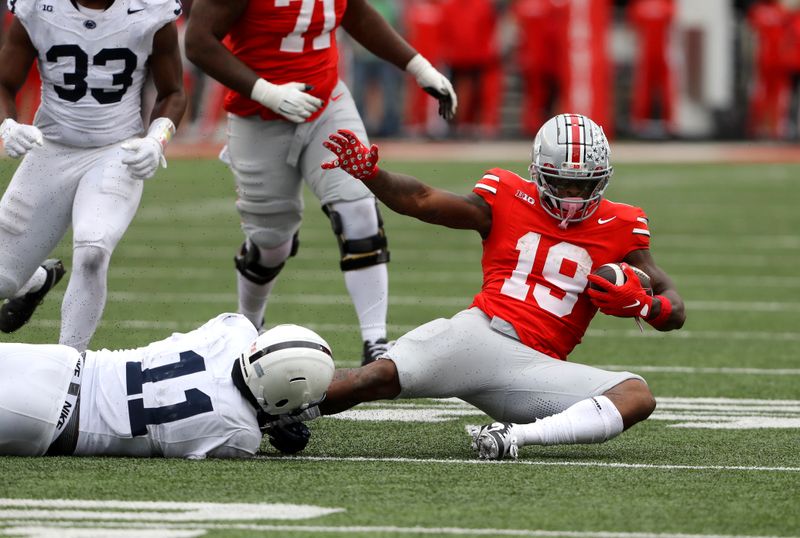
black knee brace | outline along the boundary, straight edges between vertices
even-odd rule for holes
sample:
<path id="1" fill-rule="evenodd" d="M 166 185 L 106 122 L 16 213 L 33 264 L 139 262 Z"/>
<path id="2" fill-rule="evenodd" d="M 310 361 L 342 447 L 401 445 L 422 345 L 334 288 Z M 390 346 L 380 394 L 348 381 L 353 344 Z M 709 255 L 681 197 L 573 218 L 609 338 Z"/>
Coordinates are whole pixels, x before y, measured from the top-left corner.
<path id="1" fill-rule="evenodd" d="M 332 204 L 323 205 L 322 209 L 331 221 L 333 231 L 336 236 L 340 251 L 340 267 L 343 272 L 389 262 L 390 258 L 382 219 L 376 202 L 375 208 L 378 222 L 378 233 L 373 236 L 355 240 L 349 240 L 344 236 L 342 223 L 340 214 L 334 210 Z"/>
<path id="2" fill-rule="evenodd" d="M 238 255 L 234 257 L 235 266 L 239 273 L 252 282 L 256 284 L 263 285 L 268 283 L 275 279 L 285 265 L 285 262 L 275 267 L 266 267 L 258 263 L 261 256 L 257 247 L 249 248 L 247 239 L 241 246 Z M 292 238 L 292 243 L 289 257 L 295 256 L 299 249 L 299 231 Z"/>

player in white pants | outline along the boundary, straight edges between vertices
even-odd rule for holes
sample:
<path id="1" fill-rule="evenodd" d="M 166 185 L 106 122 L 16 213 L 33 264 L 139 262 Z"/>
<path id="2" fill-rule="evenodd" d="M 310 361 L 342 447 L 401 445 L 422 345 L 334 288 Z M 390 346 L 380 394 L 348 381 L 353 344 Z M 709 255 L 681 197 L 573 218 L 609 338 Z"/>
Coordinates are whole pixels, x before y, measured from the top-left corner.
<path id="1" fill-rule="evenodd" d="M 181 63 L 175 21 L 182 11 L 177 0 L 79 0 L 41 5 L 34 0 L 9 0 L 9 10 L 15 15 L 0 55 L 0 132 L 7 155 L 23 159 L 0 202 L 0 299 L 7 299 L 0 308 L 0 331 L 13 332 L 26 323 L 44 296 L 65 272 L 59 260 L 44 261 L 72 225 L 73 233 L 72 275 L 63 300 L 59 342 L 82 351 L 87 347 L 102 315 L 107 295 L 106 278 L 111 255 L 135 215 L 142 194 L 143 182 L 154 174 L 159 165 L 166 165 L 164 150 L 184 112 L 186 100 L 182 86 Z M 42 79 L 42 100 L 33 125 L 17 124 L 14 98 L 35 59 Z M 152 77 L 157 94 L 147 130 L 142 120 L 142 88 L 149 73 Z"/>
<path id="2" fill-rule="evenodd" d="M 374 196 L 361 185 L 351 183 L 344 172 L 318 169 L 325 154 L 320 145 L 331 129 L 346 128 L 366 137 L 362 120 L 344 83 L 339 79 L 337 30 L 341 28 L 372 53 L 414 76 L 421 87 L 440 101 L 440 113 L 449 120 L 456 111 L 456 97 L 450 82 L 404 40 L 367 0 L 333 0 L 322 2 L 261 2 L 254 0 L 194 0 L 186 34 L 187 57 L 229 89 L 224 105 L 229 114 L 226 160 L 235 175 L 238 196 L 237 203 L 245 239 L 236 258 L 239 310 L 258 326 L 263 325 L 265 310 L 276 279 L 287 261 L 297 251 L 302 212 L 302 189 L 305 182 L 317 198 L 330 221 L 340 249 L 340 266 L 358 318 L 363 344 L 362 363 L 371 362 L 389 347 L 386 330 L 389 254 L 387 241 Z"/>
<path id="3" fill-rule="evenodd" d="M 116 351 L 105 350 L 80 352 L 63 345 L 0 344 L 0 455 L 40 456 L 45 455 L 96 455 L 184 457 L 194 459 L 209 457 L 227 458 L 252 456 L 260 447 L 263 430 L 273 445 L 286 453 L 303 449 L 311 434 L 303 425 L 280 426 L 270 419 L 301 410 L 321 400 L 332 377 L 334 367 L 330 347 L 318 334 L 297 325 L 280 325 L 259 336 L 251 323 L 239 314 L 222 314 L 190 333 L 178 334 L 140 348 Z"/>

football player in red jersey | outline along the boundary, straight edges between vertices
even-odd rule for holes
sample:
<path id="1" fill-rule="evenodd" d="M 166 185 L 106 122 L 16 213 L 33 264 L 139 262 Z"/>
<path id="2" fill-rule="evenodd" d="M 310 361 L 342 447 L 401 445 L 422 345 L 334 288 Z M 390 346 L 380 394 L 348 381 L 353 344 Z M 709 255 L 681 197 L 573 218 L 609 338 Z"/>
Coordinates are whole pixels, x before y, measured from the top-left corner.
<path id="1" fill-rule="evenodd" d="M 471 193 L 463 196 L 432 187 L 408 176 L 377 169 L 378 147 L 368 148 L 347 130 L 332 134 L 324 145 L 338 156 L 322 167 L 339 167 L 359 179 L 392 210 L 433 224 L 478 231 L 483 241 L 483 286 L 469 307 L 449 319 L 437 319 L 406 333 L 381 359 L 361 368 L 337 370 L 319 411 L 323 414 L 337 413 L 361 402 L 389 398 L 457 397 L 475 406 L 498 422 L 473 430 L 473 446 L 482 458 L 516 457 L 519 446 L 603 442 L 648 417 L 656 407 L 654 398 L 643 378 L 628 372 L 613 372 L 565 361 L 569 353 L 579 343 L 598 308 L 608 315 L 641 318 L 660 331 L 676 330 L 684 324 L 684 304 L 671 279 L 655 263 L 649 249 L 648 218 L 639 208 L 606 200 L 603 195 L 611 175 L 610 148 L 601 127 L 583 115 L 562 114 L 548 120 L 538 132 L 533 145 L 529 179 L 503 169 L 491 169 L 480 178 Z M 614 287 L 591 272 L 609 262 L 625 262 L 650 274 L 655 297 L 647 294 L 626 266 L 627 283 Z M 603 286 L 603 290 L 588 289 L 590 281 Z"/>
<path id="2" fill-rule="evenodd" d="M 296 252 L 303 209 L 302 182 L 306 183 L 321 203 L 323 211 L 329 217 L 340 248 L 340 265 L 359 320 L 364 347 L 362 362 L 367 363 L 387 349 L 386 316 L 388 300 L 387 241 L 374 197 L 364 185 L 354 181 L 342 170 L 322 170 L 319 165 L 328 155 L 322 144 L 330 132 L 344 127 L 366 140 L 365 129 L 347 86 L 339 79 L 336 31 L 340 26 L 369 51 L 413 75 L 419 85 L 438 100 L 440 115 L 451 120 L 458 104 L 451 83 L 397 33 L 366 0 L 195 0 L 185 37 L 187 57 L 207 73 L 229 88 L 224 107 L 229 112 L 227 150 L 223 152 L 237 182 L 237 202 L 245 241 L 235 259 L 238 275 L 239 311 L 260 328 L 268 298 L 285 261 Z"/>

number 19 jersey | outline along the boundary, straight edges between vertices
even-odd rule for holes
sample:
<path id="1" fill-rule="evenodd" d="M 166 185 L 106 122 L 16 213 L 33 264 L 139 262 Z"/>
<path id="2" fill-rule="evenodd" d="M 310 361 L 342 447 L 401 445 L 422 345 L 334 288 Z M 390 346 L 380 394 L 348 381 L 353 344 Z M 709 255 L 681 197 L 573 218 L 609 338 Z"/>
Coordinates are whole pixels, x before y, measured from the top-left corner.
<path id="1" fill-rule="evenodd" d="M 8 0 L 8 9 L 21 21 L 38 53 L 38 67 L 42 81 L 42 100 L 34 122 L 48 140 L 76 147 L 97 147 L 109 145 L 141 134 L 143 130 L 141 109 L 142 89 L 147 74 L 147 62 L 152 50 L 154 33 L 181 15 L 181 8 L 179 0 L 116 0 L 107 10 L 88 10 L 66 0 Z"/>
<path id="2" fill-rule="evenodd" d="M 545 354 L 564 360 L 581 339 L 597 310 L 585 292 L 588 282 L 587 275 L 602 264 L 621 262 L 631 251 L 649 248 L 648 220 L 642 209 L 603 199 L 594 214 L 584 221 L 572 223 L 565 229 L 559 228 L 559 221 L 551 216 L 542 208 L 536 185 L 507 170 L 491 169 L 478 181 L 473 190 L 492 207 L 492 228 L 483 243 L 483 285 L 472 303 L 491 317 L 496 316 L 511 324 L 523 343 Z"/>
<path id="3" fill-rule="evenodd" d="M 231 372 L 238 357 L 257 337 L 257 331 L 247 319 L 237 314 L 223 314 L 187 334 L 175 334 L 164 340 L 133 350 L 87 352 L 80 395 L 79 435 L 75 455 L 159 456 L 195 458 L 214 457 L 243 457 L 252 455 L 258 450 L 262 437 L 254 407 L 246 401 L 232 381 Z"/>

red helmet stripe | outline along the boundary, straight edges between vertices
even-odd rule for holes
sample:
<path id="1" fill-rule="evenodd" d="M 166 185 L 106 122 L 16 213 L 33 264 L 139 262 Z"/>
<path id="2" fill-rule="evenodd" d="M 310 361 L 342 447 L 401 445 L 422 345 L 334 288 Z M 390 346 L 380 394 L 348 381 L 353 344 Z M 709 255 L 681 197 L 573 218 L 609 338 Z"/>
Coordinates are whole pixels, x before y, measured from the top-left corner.
<path id="1" fill-rule="evenodd" d="M 568 162 L 575 163 L 582 163 L 581 152 L 583 148 L 583 141 L 581 136 L 583 132 L 581 118 L 580 116 L 570 115 L 566 115 L 567 126 L 568 135 L 567 140 Z"/>

